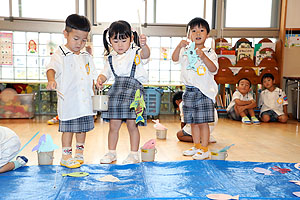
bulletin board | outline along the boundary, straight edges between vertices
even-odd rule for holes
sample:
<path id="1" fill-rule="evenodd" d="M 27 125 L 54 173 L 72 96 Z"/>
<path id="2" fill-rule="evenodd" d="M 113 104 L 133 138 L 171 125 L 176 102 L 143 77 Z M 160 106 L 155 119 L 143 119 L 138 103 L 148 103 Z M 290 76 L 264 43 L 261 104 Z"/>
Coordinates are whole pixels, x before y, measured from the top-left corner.
<path id="1" fill-rule="evenodd" d="M 0 65 L 12 65 L 13 63 L 13 54 L 12 49 L 13 39 L 13 35 L 12 33 L 8 33 L 0 32 Z"/>

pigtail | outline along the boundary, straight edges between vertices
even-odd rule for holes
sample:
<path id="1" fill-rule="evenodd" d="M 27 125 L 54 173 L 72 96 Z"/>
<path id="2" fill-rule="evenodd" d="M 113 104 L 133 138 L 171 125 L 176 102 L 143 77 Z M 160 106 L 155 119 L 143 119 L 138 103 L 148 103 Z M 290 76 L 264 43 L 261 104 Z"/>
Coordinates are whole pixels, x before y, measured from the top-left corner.
<path id="1" fill-rule="evenodd" d="M 140 46 L 139 37 L 136 31 L 133 31 L 132 33 L 134 37 L 134 42 L 137 46 L 142 47 Z"/>
<path id="2" fill-rule="evenodd" d="M 106 29 L 103 34 L 103 42 L 105 50 L 104 51 L 104 55 L 107 56 L 110 54 L 109 40 L 108 42 L 107 39 L 108 29 Z"/>

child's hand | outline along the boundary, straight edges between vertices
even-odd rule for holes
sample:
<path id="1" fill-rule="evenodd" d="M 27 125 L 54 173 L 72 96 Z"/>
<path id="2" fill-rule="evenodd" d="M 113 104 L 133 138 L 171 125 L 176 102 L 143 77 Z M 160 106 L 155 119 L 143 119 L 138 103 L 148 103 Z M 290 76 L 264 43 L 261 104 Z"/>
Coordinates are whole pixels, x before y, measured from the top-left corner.
<path id="1" fill-rule="evenodd" d="M 204 52 L 200 49 L 196 49 L 196 53 L 199 57 L 199 58 L 203 60 L 205 56 Z"/>
<path id="2" fill-rule="evenodd" d="M 189 43 L 189 42 L 185 40 L 183 40 L 179 43 L 178 47 L 179 45 L 180 48 L 185 47 L 190 44 Z"/>
<path id="3" fill-rule="evenodd" d="M 141 34 L 139 37 L 139 41 L 141 46 L 142 47 L 146 45 L 147 38 L 145 34 Z"/>
<path id="4" fill-rule="evenodd" d="M 85 47 L 87 52 L 91 55 L 93 55 L 92 51 L 92 47 L 90 45 Z"/>
<path id="5" fill-rule="evenodd" d="M 103 81 L 101 79 L 100 74 L 97 79 L 96 88 L 97 86 L 97 88 L 102 90 L 103 88 Z"/>
<path id="6" fill-rule="evenodd" d="M 47 88 L 49 90 L 57 89 L 56 88 L 57 84 L 55 80 L 51 81 L 48 81 L 46 89 Z"/>

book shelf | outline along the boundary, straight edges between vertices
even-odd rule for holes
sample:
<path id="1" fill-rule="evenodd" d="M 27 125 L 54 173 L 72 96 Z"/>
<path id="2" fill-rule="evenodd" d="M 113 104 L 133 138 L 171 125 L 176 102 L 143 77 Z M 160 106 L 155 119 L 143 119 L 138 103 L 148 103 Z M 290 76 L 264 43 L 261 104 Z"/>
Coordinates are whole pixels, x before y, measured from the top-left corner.
<path id="1" fill-rule="evenodd" d="M 216 98 L 217 106 L 217 110 L 220 112 L 226 112 L 226 109 L 231 100 L 232 95 L 236 89 L 236 85 L 238 81 L 242 78 L 248 78 L 251 82 L 252 87 L 253 95 L 257 102 L 258 102 L 260 91 L 261 93 L 261 80 L 262 76 L 266 73 L 272 73 L 275 79 L 275 84 L 280 85 L 280 71 L 279 66 L 277 61 L 277 57 L 276 50 L 267 55 L 269 56 L 261 58 L 259 65 L 255 65 L 255 61 L 256 57 L 254 55 L 252 60 L 250 56 L 241 57 L 234 65 L 229 58 L 221 54 L 225 50 L 233 51 L 242 42 L 248 43 L 249 42 L 246 38 L 242 38 L 238 40 L 231 50 L 224 48 L 225 47 L 217 43 L 222 42 L 228 43 L 224 38 L 219 38 L 215 40 L 216 47 L 218 46 L 222 48 L 216 48 L 216 53 L 218 54 L 218 58 L 219 68 L 217 75 L 215 75 L 215 80 L 219 86 L 219 93 Z M 266 46 L 270 45 L 276 47 L 275 49 L 279 49 L 277 42 L 274 44 L 264 44 L 267 43 L 272 43 L 271 39 L 265 38 L 259 42 Z M 235 56 L 237 56 L 237 50 L 236 52 Z"/>

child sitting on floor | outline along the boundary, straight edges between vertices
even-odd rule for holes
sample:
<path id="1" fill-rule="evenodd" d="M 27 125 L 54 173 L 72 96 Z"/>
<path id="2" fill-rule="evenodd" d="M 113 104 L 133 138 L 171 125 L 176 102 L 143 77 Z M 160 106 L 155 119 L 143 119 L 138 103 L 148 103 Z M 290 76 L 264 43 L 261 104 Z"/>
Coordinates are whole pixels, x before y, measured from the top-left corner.
<path id="1" fill-rule="evenodd" d="M 25 165 L 28 161 L 27 157 L 22 156 L 18 156 L 15 161 L 11 161 L 17 154 L 20 149 L 21 143 L 18 136 L 10 129 L 6 127 L 0 126 L 0 173 L 6 172 L 9 171 L 14 170 Z"/>
<path id="2" fill-rule="evenodd" d="M 286 123 L 288 119 L 288 115 L 287 110 L 288 101 L 285 92 L 281 89 L 275 86 L 275 82 L 274 77 L 271 73 L 265 73 L 262 78 L 261 81 L 265 89 L 261 92 L 259 101 L 259 105 L 261 106 L 260 116 L 262 121 L 265 122 L 273 122 L 278 121 L 284 123 Z"/>
<path id="3" fill-rule="evenodd" d="M 191 128 L 190 124 L 188 124 L 184 123 L 184 118 L 182 106 L 182 98 L 183 92 L 181 91 L 179 91 L 175 93 L 173 97 L 173 101 L 174 109 L 179 110 L 180 112 L 181 125 L 181 129 L 177 132 L 177 139 L 183 142 L 193 142 L 193 139 L 191 133 Z M 218 115 L 216 109 L 215 110 L 215 120 L 213 123 L 209 123 L 210 135 L 209 142 L 212 143 L 216 143 L 216 139 L 213 137 L 212 132 L 217 123 L 218 119 Z"/>
<path id="4" fill-rule="evenodd" d="M 226 110 L 229 118 L 235 120 L 239 121 L 242 120 L 242 123 L 249 124 L 253 123 L 254 124 L 260 124 L 259 120 L 255 117 L 254 109 L 256 106 L 256 102 L 253 98 L 253 95 L 250 93 L 251 89 L 251 83 L 249 79 L 245 78 L 241 78 L 238 82 L 237 90 L 233 93 L 232 100 Z M 249 119 L 247 115 L 251 115 L 251 120 Z"/>

